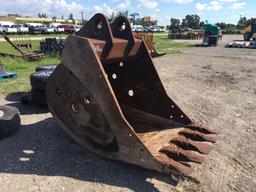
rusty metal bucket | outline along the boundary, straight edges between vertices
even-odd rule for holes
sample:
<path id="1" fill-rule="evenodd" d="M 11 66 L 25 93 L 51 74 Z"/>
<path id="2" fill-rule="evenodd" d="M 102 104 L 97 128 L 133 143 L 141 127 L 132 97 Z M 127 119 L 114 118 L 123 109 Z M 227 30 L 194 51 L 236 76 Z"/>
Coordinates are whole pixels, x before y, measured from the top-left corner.
<path id="1" fill-rule="evenodd" d="M 153 33 L 143 33 L 139 32 L 141 33 L 134 33 L 134 37 L 137 38 L 144 40 L 145 43 L 148 51 L 151 56 L 151 57 L 155 58 L 153 57 L 159 57 L 167 54 L 165 53 L 159 53 L 157 52 L 155 47 L 154 44 L 153 37 Z"/>
<path id="2" fill-rule="evenodd" d="M 55 70 L 48 81 L 46 89 L 49 109 L 65 131 L 76 141 L 86 148 L 102 156 L 134 164 L 168 174 L 177 173 L 188 175 L 192 172 L 191 162 L 202 163 L 205 155 L 209 153 L 216 139 L 216 134 L 208 129 L 194 124 L 189 118 L 168 96 L 160 80 L 151 58 L 143 41 L 134 37 L 128 20 L 124 17 L 119 17 L 110 25 L 104 15 L 96 14 L 76 35 L 72 35 L 67 39 L 61 64 Z"/>

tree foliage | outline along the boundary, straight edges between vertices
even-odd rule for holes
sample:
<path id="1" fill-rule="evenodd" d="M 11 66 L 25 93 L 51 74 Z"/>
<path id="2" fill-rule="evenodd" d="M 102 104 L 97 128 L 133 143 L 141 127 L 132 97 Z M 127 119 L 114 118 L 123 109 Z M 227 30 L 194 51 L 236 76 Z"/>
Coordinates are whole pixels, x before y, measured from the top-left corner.
<path id="1" fill-rule="evenodd" d="M 139 18 L 140 14 L 135 12 L 135 13 L 130 14 L 130 19 L 131 23 L 136 24 L 137 24 L 137 19 Z"/>
<path id="2" fill-rule="evenodd" d="M 247 18 L 245 17 L 241 17 L 238 22 L 237 24 L 237 28 L 240 29 L 241 29 L 245 27 L 247 22 Z"/>
<path id="3" fill-rule="evenodd" d="M 74 20 L 74 17 L 72 13 L 70 13 L 68 17 L 69 20 Z"/>
<path id="4" fill-rule="evenodd" d="M 170 28 L 175 28 L 180 26 L 180 20 L 176 18 L 171 18 L 170 21 L 171 23 Z"/>
<path id="5" fill-rule="evenodd" d="M 48 17 L 46 13 L 38 13 L 38 17 L 41 18 L 48 18 Z"/>
<path id="6" fill-rule="evenodd" d="M 171 18 L 170 21 L 170 28 L 185 27 L 191 28 L 193 29 L 197 29 L 203 26 L 204 24 L 204 22 L 200 21 L 200 17 L 198 15 L 194 14 L 190 15 L 186 15 L 186 16 L 183 20 L 182 18 L 182 23 L 179 19 L 175 18 Z"/>
<path id="7" fill-rule="evenodd" d="M 241 17 L 239 21 L 238 22 L 237 27 L 240 29 L 242 29 L 250 25 L 255 24 L 256 24 L 256 18 L 252 18 L 248 19 L 245 17 Z"/>
<path id="8" fill-rule="evenodd" d="M 182 25 L 183 27 L 187 27 L 191 28 L 196 29 L 200 27 L 200 17 L 198 15 L 194 14 L 190 15 L 187 15 L 182 21 Z"/>

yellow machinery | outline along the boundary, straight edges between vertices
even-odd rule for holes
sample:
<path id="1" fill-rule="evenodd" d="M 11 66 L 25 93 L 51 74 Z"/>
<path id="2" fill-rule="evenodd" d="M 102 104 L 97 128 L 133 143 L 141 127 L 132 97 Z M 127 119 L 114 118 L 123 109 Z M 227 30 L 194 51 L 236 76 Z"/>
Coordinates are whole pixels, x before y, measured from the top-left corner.
<path id="1" fill-rule="evenodd" d="M 244 38 L 245 41 L 249 41 L 252 37 L 253 40 L 256 40 L 256 23 L 251 25 L 250 25 L 246 28 L 243 30 L 243 34 Z"/>

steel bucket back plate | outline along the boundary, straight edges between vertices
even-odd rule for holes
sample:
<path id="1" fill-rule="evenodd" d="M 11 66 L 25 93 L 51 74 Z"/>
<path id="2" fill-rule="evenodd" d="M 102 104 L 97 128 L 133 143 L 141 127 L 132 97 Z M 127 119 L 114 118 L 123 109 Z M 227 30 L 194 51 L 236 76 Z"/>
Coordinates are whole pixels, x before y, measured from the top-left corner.
<path id="1" fill-rule="evenodd" d="M 119 17 L 110 25 L 104 15 L 96 14 L 76 35 L 72 35 L 67 39 L 61 63 L 52 74 L 48 81 L 46 89 L 49 108 L 53 115 L 72 138 L 88 149 L 100 155 L 110 158 L 119 160 L 168 174 L 177 173 L 188 175 L 192 172 L 191 162 L 202 163 L 205 155 L 210 152 L 217 137 L 216 133 L 192 122 L 189 118 L 174 102 L 166 93 L 151 59 L 145 44 L 142 40 L 134 38 L 129 22 L 125 17 Z"/>

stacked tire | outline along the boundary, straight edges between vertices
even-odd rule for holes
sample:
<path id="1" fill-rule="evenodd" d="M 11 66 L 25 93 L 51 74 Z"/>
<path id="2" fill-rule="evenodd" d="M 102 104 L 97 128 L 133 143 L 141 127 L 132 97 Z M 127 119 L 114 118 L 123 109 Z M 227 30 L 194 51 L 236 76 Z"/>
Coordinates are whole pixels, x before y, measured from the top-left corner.
<path id="1" fill-rule="evenodd" d="M 57 65 L 51 64 L 47 64 L 49 65 L 42 65 L 36 68 L 36 72 L 31 75 L 30 77 L 31 87 L 32 85 L 31 94 L 31 98 L 33 103 L 43 106 L 47 105 L 46 93 L 45 90 L 47 81 Z"/>
<path id="2" fill-rule="evenodd" d="M 18 131 L 20 127 L 21 122 L 19 113 L 17 108 L 9 106 L 0 106 L 0 140 L 4 139 L 8 137 L 9 137 Z"/>

